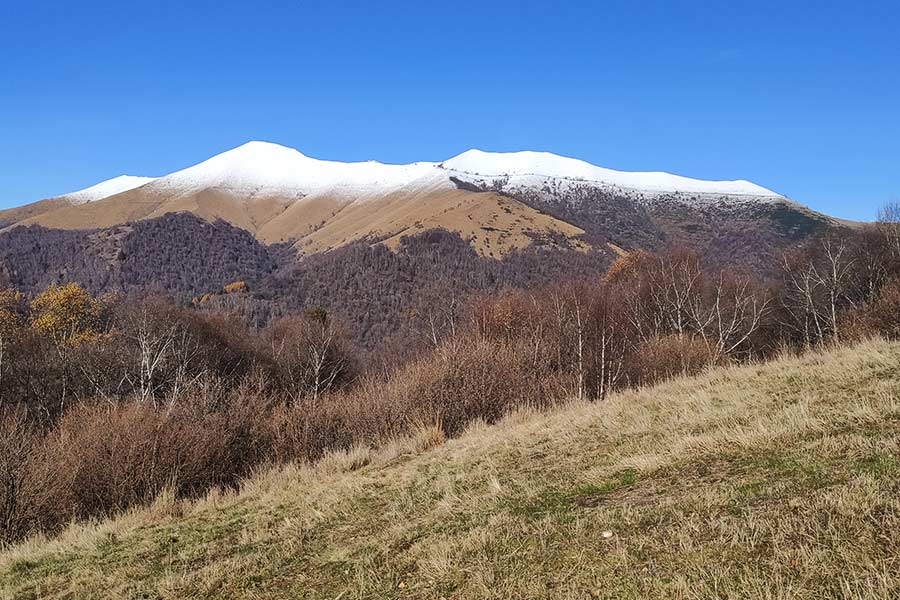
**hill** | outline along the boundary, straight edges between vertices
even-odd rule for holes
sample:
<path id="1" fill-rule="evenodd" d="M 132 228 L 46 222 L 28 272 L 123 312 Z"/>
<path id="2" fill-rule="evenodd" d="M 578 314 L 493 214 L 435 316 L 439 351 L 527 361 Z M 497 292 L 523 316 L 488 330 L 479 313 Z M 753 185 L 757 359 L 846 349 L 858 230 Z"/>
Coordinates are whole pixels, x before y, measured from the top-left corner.
<path id="1" fill-rule="evenodd" d="M 605 402 L 573 404 L 550 413 L 519 413 L 494 426 L 472 426 L 459 438 L 446 441 L 432 429 L 377 450 L 361 449 L 329 456 L 316 466 L 294 466 L 262 474 L 247 482 L 239 493 L 213 493 L 195 502 L 159 498 L 152 509 L 135 511 L 106 522 L 72 527 L 56 540 L 32 540 L 0 554 L 0 590 L 9 598 L 507 598 L 512 597 L 607 598 L 890 598 L 900 586 L 896 558 L 900 545 L 900 465 L 896 458 L 900 445 L 900 344 L 874 340 L 853 347 L 778 359 L 768 364 L 718 369 L 651 388 L 615 394 Z"/>

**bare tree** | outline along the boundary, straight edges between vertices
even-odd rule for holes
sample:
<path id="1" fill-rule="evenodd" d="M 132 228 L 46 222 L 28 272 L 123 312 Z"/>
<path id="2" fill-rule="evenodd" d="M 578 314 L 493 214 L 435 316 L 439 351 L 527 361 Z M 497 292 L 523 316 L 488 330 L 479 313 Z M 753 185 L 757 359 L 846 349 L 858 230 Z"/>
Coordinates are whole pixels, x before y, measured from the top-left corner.
<path id="1" fill-rule="evenodd" d="M 746 276 L 728 276 L 721 271 L 718 276 L 711 284 L 707 293 L 695 295 L 690 305 L 690 313 L 693 325 L 715 357 L 731 357 L 739 351 L 759 328 L 765 316 L 769 313 L 771 298 L 755 287 L 753 278 Z"/>
<path id="2" fill-rule="evenodd" d="M 789 319 L 781 323 L 786 327 L 795 331 L 801 336 L 804 346 L 808 348 L 824 339 L 824 320 L 820 312 L 820 303 L 818 299 L 821 292 L 819 279 L 812 264 L 807 258 L 784 255 L 782 259 L 782 269 L 784 277 L 784 284 L 782 298 L 782 304 Z"/>
<path id="3" fill-rule="evenodd" d="M 824 258 L 823 264 L 818 268 L 813 262 L 813 274 L 825 291 L 827 302 L 824 313 L 833 341 L 838 342 L 840 337 L 838 313 L 842 303 L 854 301 L 849 293 L 853 261 L 850 257 L 845 239 L 828 237 L 823 240 L 821 246 Z"/>
<path id="4" fill-rule="evenodd" d="M 269 335 L 273 355 L 280 366 L 289 387 L 293 390 L 292 395 L 295 402 L 299 402 L 306 398 L 315 401 L 335 386 L 339 379 L 349 373 L 350 369 L 348 354 L 342 344 L 342 338 L 333 322 L 323 313 L 316 313 L 301 317 L 286 317 L 273 324 Z"/>
<path id="5" fill-rule="evenodd" d="M 807 347 L 830 340 L 836 342 L 840 340 L 840 314 L 843 307 L 855 305 L 853 278 L 855 259 L 851 256 L 846 239 L 837 237 L 826 237 L 816 242 L 802 253 L 783 257 L 784 291 L 782 298 L 783 307 L 790 318 L 784 325 L 800 333 Z"/>
<path id="6" fill-rule="evenodd" d="M 437 348 L 445 338 L 455 336 L 457 332 L 460 304 L 458 297 L 452 295 L 450 298 L 440 302 L 432 302 L 431 306 L 414 310 L 410 315 L 409 324 L 409 329 L 418 336 L 426 340 L 430 347 Z"/>
<path id="7" fill-rule="evenodd" d="M 188 387 L 206 374 L 206 369 L 191 369 L 203 351 L 202 345 L 196 337 L 192 335 L 188 328 L 182 324 L 177 327 L 172 338 L 170 385 L 168 405 L 170 410 L 175 406 L 180 396 Z"/>
<path id="8" fill-rule="evenodd" d="M 599 368 L 597 378 L 597 399 L 604 400 L 610 391 L 614 390 L 621 379 L 624 369 L 627 350 L 627 343 L 622 331 L 612 324 L 601 327 L 597 342 L 597 360 Z"/>
<path id="9" fill-rule="evenodd" d="M 173 324 L 160 324 L 149 312 L 148 308 L 144 306 L 135 314 L 130 315 L 127 325 L 127 337 L 134 343 L 137 350 L 137 367 L 138 371 L 135 384 L 141 401 L 156 401 L 157 394 L 162 389 L 163 384 L 158 375 L 173 349 L 177 326 Z"/>

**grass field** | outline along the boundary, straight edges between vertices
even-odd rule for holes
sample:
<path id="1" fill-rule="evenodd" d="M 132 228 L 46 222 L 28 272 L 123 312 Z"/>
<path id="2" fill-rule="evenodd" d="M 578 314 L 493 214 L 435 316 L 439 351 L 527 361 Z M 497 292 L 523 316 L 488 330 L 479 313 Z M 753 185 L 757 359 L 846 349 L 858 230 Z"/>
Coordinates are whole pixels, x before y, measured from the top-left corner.
<path id="1" fill-rule="evenodd" d="M 721 369 L 643 390 L 618 394 L 603 403 L 570 405 L 546 414 L 519 412 L 496 426 L 473 426 L 460 438 L 445 441 L 439 431 L 423 427 L 417 436 L 376 450 L 360 449 L 330 456 L 317 466 L 292 466 L 259 474 L 236 493 L 214 493 L 192 503 L 161 497 L 151 506 L 102 523 L 74 525 L 55 540 L 34 539 L 0 553 L 0 595 L 8 598 L 896 598 L 900 590 L 900 345 L 872 340 L 855 347 L 782 359 L 763 365 Z"/>

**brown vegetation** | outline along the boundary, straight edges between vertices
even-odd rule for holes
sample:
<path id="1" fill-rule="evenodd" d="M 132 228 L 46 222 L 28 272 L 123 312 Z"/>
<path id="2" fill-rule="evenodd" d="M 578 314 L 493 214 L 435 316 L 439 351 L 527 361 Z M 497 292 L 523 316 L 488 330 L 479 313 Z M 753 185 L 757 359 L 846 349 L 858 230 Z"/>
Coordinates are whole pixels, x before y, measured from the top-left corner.
<path id="1" fill-rule="evenodd" d="M 236 490 L 214 489 L 199 499 L 178 499 L 167 489 L 150 504 L 106 520 L 76 523 L 51 540 L 40 535 L 0 552 L 0 596 L 38 599 L 356 598 L 476 599 L 537 598 L 585 599 L 708 598 L 895 599 L 900 580 L 896 566 L 900 537 L 898 426 L 900 419 L 900 344 L 874 340 L 856 345 L 778 358 L 765 364 L 721 368 L 647 388 L 617 392 L 603 402 L 573 402 L 550 412 L 517 411 L 491 428 L 475 421 L 458 438 L 446 439 L 435 426 L 423 426 L 378 448 L 357 447 L 328 453 L 314 464 L 294 463 L 254 474 Z"/>
<path id="2" fill-rule="evenodd" d="M 179 496 L 196 496 L 213 487 L 232 487 L 261 464 L 296 460 L 313 461 L 332 451 L 385 442 L 409 431 L 430 427 L 441 436 L 456 436 L 474 421 L 492 423 L 516 407 L 543 408 L 567 399 L 604 400 L 613 391 L 699 371 L 708 365 L 763 359 L 785 347 L 803 349 L 876 334 L 897 335 L 900 262 L 894 248 L 894 228 L 885 223 L 840 237 L 823 237 L 785 257 L 781 280 L 762 281 L 733 269 L 710 269 L 697 254 L 685 248 L 620 257 L 605 278 L 481 296 L 464 306 L 422 311 L 417 318 L 429 347 L 409 360 L 386 356 L 364 362 L 348 340 L 341 323 L 321 308 L 287 316 L 255 330 L 224 313 L 181 307 L 163 298 L 94 297 L 76 285 L 52 287 L 30 300 L 14 290 L 0 291 L 0 451 L 3 540 L 12 541 L 37 530 L 54 531 L 71 520 L 106 515 L 148 501 L 166 489 Z"/>

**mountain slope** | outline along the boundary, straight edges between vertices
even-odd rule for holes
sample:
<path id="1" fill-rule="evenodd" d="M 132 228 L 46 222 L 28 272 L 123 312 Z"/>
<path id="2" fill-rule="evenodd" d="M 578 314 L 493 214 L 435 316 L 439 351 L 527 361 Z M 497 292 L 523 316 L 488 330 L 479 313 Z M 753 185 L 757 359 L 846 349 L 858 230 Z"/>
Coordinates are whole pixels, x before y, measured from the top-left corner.
<path id="1" fill-rule="evenodd" d="M 4 210 L 0 210 L 0 228 L 17 223 L 25 221 L 33 222 L 35 218 L 74 206 L 83 205 L 117 194 L 142 186 L 154 180 L 152 177 L 142 177 L 123 175 L 99 183 L 84 189 L 59 196 L 38 201 L 22 206 Z M 76 210 L 69 214 L 77 214 Z"/>
<path id="2" fill-rule="evenodd" d="M 855 347 L 739 368 L 720 369 L 646 390 L 617 394 L 604 403 L 575 405 L 547 414 L 519 414 L 494 427 L 473 427 L 460 438 L 427 450 L 441 440 L 431 431 L 376 451 L 361 450 L 330 456 L 316 467 L 290 467 L 255 478 L 239 494 L 215 493 L 197 502 L 157 501 L 154 507 L 99 524 L 74 526 L 56 541 L 36 540 L 0 553 L 0 587 L 8 597 L 309 598 L 498 598 L 521 597 L 586 598 L 892 598 L 900 583 L 895 561 L 900 545 L 898 404 L 900 345 L 875 340 Z"/>

